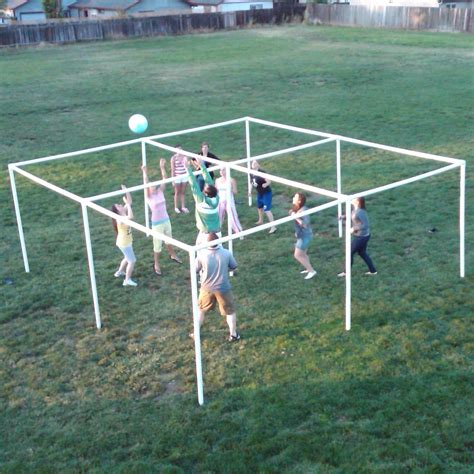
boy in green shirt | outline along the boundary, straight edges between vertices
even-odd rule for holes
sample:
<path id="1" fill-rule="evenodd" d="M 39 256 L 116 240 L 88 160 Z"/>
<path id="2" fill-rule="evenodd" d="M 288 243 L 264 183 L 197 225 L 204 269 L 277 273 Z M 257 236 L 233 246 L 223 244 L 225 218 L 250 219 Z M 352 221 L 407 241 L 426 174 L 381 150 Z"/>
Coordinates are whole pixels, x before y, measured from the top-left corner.
<path id="1" fill-rule="evenodd" d="M 219 201 L 218 192 L 210 175 L 205 166 L 201 166 L 201 171 L 205 184 L 203 190 L 201 190 L 188 160 L 186 167 L 188 174 L 188 180 L 196 205 L 195 218 L 196 216 L 196 224 L 199 231 L 196 242 L 196 245 L 206 241 L 209 233 L 215 233 L 221 238 L 220 227 L 220 221 L 218 213 L 218 205 Z"/>

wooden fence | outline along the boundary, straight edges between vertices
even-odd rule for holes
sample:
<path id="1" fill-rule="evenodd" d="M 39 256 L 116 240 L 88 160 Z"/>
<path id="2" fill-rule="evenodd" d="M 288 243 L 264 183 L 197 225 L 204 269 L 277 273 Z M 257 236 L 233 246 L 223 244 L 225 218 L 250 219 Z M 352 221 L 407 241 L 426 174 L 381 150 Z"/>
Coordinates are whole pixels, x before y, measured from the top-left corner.
<path id="1" fill-rule="evenodd" d="M 344 4 L 308 4 L 306 14 L 309 22 L 333 25 L 404 29 L 425 30 L 452 32 L 460 32 L 473 33 L 473 24 L 472 20 L 473 10 L 468 8 L 464 9 L 407 7 L 385 6 L 352 6 Z"/>
<path id="2" fill-rule="evenodd" d="M 259 10 L 254 10 L 220 13 L 186 14 L 161 16 L 137 16 L 122 18 L 91 20 L 69 20 L 24 24 L 0 25 L 0 46 L 25 46 L 38 44 L 43 42 L 57 44 L 85 41 L 92 41 L 152 36 L 185 34 L 197 30 L 218 30 L 228 28 L 237 28 L 255 24 L 278 24 L 298 18 L 302 21 L 306 7 L 298 5 L 285 5 L 275 4 L 275 9 Z"/>

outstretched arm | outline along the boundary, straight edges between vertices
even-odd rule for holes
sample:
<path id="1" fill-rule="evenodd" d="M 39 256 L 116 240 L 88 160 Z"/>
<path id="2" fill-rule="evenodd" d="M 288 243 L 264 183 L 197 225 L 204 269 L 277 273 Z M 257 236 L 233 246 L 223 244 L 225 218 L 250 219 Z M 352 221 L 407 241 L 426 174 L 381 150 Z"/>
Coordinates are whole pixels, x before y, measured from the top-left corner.
<path id="1" fill-rule="evenodd" d="M 164 180 L 167 178 L 166 167 L 166 160 L 162 158 L 161 160 L 160 158 L 160 167 L 162 179 Z M 163 183 L 160 186 L 160 188 L 163 192 L 165 189 L 165 183 Z"/>
<path id="2" fill-rule="evenodd" d="M 130 192 L 127 191 L 124 197 L 125 207 L 127 211 L 127 218 L 132 219 L 134 218 L 132 207 L 132 198 Z M 124 190 L 128 189 L 127 188 L 123 183 L 120 187 Z"/>
<path id="3" fill-rule="evenodd" d="M 146 166 L 142 166 L 141 169 L 142 169 L 144 185 L 149 183 L 149 180 L 147 172 L 147 168 Z M 152 189 L 149 187 L 147 187 L 146 190 L 147 197 L 150 197 L 152 192 Z"/>
<path id="4" fill-rule="evenodd" d="M 192 194 L 195 201 L 196 202 L 200 202 L 204 201 L 204 196 L 198 184 L 192 168 L 190 165 L 189 160 L 186 159 L 185 164 L 187 170 L 188 176 L 188 181 L 190 185 Z"/>

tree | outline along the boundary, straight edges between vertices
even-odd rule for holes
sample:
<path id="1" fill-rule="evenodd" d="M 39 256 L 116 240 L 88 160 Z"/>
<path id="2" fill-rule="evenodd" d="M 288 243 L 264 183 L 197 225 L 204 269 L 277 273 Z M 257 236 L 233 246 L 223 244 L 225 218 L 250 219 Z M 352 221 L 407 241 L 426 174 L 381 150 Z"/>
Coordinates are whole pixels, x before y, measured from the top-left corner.
<path id="1" fill-rule="evenodd" d="M 42 0 L 43 7 L 47 18 L 59 18 L 60 16 L 60 0 Z M 0 0 L 1 3 L 2 0 Z"/>

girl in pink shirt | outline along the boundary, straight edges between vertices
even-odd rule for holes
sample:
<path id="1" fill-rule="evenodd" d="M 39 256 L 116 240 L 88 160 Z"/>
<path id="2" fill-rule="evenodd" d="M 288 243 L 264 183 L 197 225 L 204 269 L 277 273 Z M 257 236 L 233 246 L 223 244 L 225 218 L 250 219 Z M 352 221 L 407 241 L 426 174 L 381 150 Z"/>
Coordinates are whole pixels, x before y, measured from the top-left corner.
<path id="1" fill-rule="evenodd" d="M 164 195 L 165 183 L 157 187 L 148 187 L 147 192 L 148 204 L 151 210 L 151 222 L 152 230 L 159 232 L 169 237 L 172 237 L 172 230 L 169 216 L 166 207 L 166 200 Z M 153 267 L 155 274 L 161 276 L 162 272 L 159 263 L 159 259 L 163 245 L 163 241 L 157 237 L 153 237 L 154 265 Z M 181 264 L 182 262 L 177 256 L 172 245 L 165 244 L 171 260 Z M 166 159 L 160 159 L 160 166 L 162 179 L 166 179 L 166 171 L 165 167 L 166 163 Z M 142 166 L 144 183 L 148 184 L 149 181 L 146 166 Z"/>

